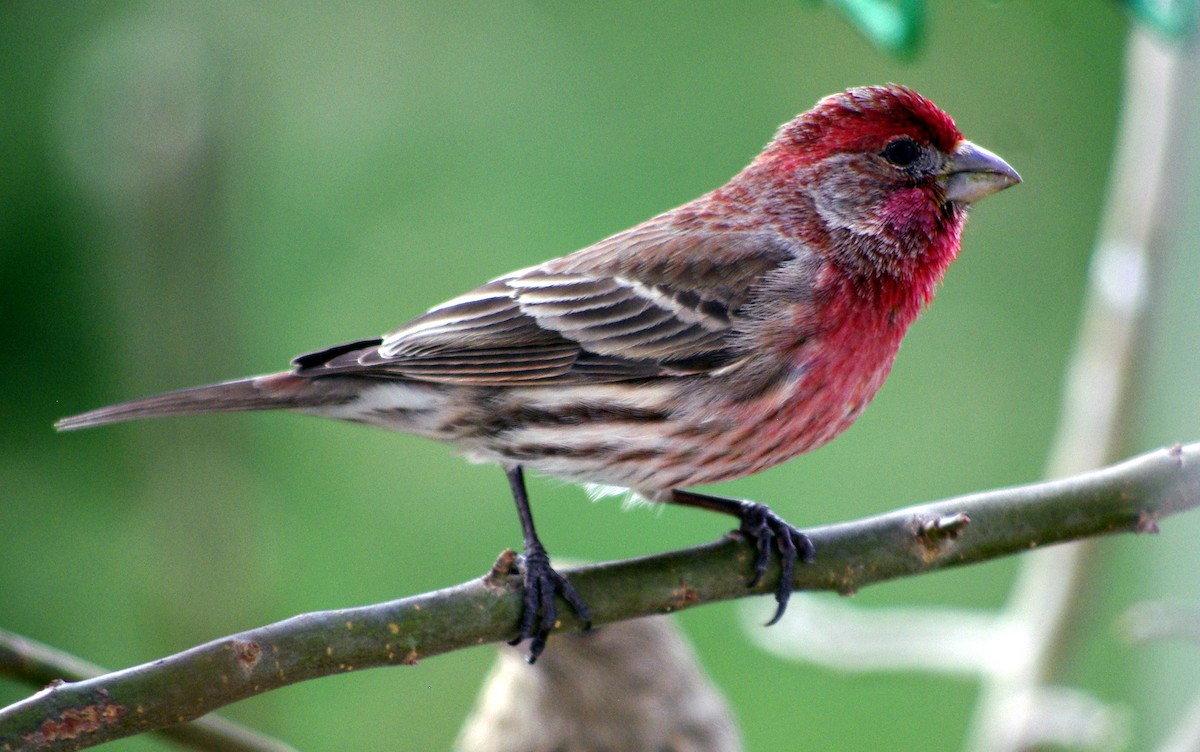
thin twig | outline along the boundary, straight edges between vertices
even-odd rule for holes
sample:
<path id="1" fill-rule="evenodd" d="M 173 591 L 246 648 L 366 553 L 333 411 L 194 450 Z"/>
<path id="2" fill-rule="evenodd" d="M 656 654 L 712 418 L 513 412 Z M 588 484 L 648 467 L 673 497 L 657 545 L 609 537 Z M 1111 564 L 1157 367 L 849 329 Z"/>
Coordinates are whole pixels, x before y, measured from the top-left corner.
<path id="1" fill-rule="evenodd" d="M 190 720 L 232 702 L 306 679 L 387 665 L 410 665 L 440 653 L 514 637 L 521 600 L 518 576 L 497 573 L 445 590 L 372 606 L 307 614 L 205 644 L 160 660 L 85 681 L 55 685 L 0 711 L 0 750 L 72 750 Z M 819 553 L 816 563 L 798 569 L 796 587 L 850 592 L 876 582 L 987 560 L 1055 543 L 1123 531 L 1154 532 L 1159 519 L 1200 504 L 1200 443 L 1151 453 L 1109 468 L 1067 479 L 971 495 L 809 531 Z M 704 603 L 773 592 L 772 576 L 748 589 L 753 557 L 743 541 L 730 537 L 715 543 L 657 556 L 573 569 L 568 574 L 591 607 L 596 625 L 633 617 L 668 612 Z M 955 536 L 929 536 L 939 519 L 959 519 L 962 514 L 972 521 Z M 581 625 L 567 614 L 559 628 L 578 629 Z"/>

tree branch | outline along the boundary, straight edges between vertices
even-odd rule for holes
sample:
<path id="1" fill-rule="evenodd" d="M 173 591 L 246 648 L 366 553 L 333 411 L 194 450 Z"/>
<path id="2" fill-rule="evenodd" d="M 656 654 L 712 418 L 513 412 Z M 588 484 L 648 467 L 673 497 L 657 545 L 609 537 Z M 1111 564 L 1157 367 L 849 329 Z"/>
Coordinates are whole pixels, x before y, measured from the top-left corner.
<path id="1" fill-rule="evenodd" d="M 8 631 L 0 629 L 0 675 L 41 686 L 67 682 L 77 682 L 107 674 L 107 670 L 74 656 Z M 218 716 L 206 716 L 197 720 L 160 729 L 156 731 L 179 745 L 198 750 L 220 750 L 224 752 L 295 752 L 294 747 Z"/>
<path id="2" fill-rule="evenodd" d="M 226 704 L 306 679 L 387 665 L 415 665 L 419 660 L 456 649 L 513 638 L 521 604 L 520 583 L 503 555 L 491 575 L 447 589 L 373 606 L 312 613 L 220 639 L 153 662 L 85 681 L 57 684 L 0 711 L 0 750 L 73 750 L 194 719 Z M 817 562 L 797 569 L 796 588 L 850 593 L 868 584 L 990 559 L 1054 543 L 1123 531 L 1154 532 L 1159 519 L 1200 504 L 1200 443 L 1153 452 L 1099 471 L 1060 480 L 970 495 L 807 531 L 818 549 Z M 777 569 L 754 589 L 745 587 L 751 575 L 752 553 L 739 538 L 729 537 L 715 543 L 654 556 L 569 570 L 569 576 L 590 605 L 596 625 L 633 617 L 674 611 L 704 603 L 774 592 Z M 561 629 L 577 629 L 581 626 L 565 607 Z"/>

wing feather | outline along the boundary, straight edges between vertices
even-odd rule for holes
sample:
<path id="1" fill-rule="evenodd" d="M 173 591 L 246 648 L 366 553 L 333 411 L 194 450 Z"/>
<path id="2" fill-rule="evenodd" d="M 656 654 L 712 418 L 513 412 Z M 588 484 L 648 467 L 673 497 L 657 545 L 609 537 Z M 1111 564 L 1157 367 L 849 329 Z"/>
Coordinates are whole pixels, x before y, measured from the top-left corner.
<path id="1" fill-rule="evenodd" d="M 662 217 L 570 256 L 507 275 L 435 307 L 380 340 L 365 340 L 297 358 L 297 374 L 315 376 L 337 373 L 470 385 L 603 382 L 704 373 L 721 367 L 738 358 L 732 335 L 756 284 L 796 252 L 777 235 L 726 231 L 703 234 L 674 232 Z M 713 252 L 734 253 L 735 265 L 714 263 Z"/>

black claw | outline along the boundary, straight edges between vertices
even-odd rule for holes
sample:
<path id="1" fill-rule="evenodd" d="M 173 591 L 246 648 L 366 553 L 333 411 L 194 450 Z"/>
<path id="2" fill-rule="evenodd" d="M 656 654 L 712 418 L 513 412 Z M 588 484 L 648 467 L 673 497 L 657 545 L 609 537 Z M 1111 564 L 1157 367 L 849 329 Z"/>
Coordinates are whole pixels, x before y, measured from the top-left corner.
<path id="1" fill-rule="evenodd" d="M 739 516 L 741 520 L 740 532 L 754 544 L 756 549 L 755 573 L 747 587 L 754 587 L 760 582 L 769 564 L 772 544 L 779 554 L 781 563 L 781 575 L 775 596 L 777 608 L 767 627 L 777 623 L 785 612 L 792 592 L 797 559 L 808 564 L 814 560 L 815 549 L 810 539 L 801 531 L 788 523 L 764 505 L 745 501 Z"/>
<path id="2" fill-rule="evenodd" d="M 785 612 L 792 591 L 797 559 L 809 564 L 815 557 L 815 548 L 807 535 L 784 520 L 765 505 L 741 500 L 706 495 L 682 489 L 676 489 L 670 492 L 669 500 L 674 503 L 715 511 L 734 516 L 740 521 L 739 532 L 755 547 L 754 573 L 747 587 L 754 587 L 761 582 L 770 562 L 772 548 L 778 551 L 781 562 L 781 578 L 775 596 L 778 606 L 768 626 L 776 623 Z"/>
<path id="3" fill-rule="evenodd" d="M 802 532 L 797 530 L 799 534 L 800 559 L 803 563 L 810 564 L 814 562 L 816 557 L 816 550 L 810 538 Z"/>
<path id="4" fill-rule="evenodd" d="M 548 555 L 540 545 L 533 545 L 524 555 L 524 588 L 523 609 L 517 637 L 508 644 L 515 645 L 531 637 L 529 662 L 533 663 L 545 648 L 547 639 L 557 621 L 556 595 L 561 595 L 585 624 L 585 628 L 591 628 L 590 611 L 573 585 L 562 575 L 551 567 Z"/>

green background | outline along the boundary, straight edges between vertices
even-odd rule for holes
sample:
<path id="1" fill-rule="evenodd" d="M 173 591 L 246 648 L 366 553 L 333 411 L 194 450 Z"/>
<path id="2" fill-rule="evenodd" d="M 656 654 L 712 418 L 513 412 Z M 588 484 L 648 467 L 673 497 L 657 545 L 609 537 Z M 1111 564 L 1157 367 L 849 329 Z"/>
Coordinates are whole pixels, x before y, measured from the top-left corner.
<path id="1" fill-rule="evenodd" d="M 383 332 L 480 281 L 581 247 L 721 184 L 755 155 L 777 126 L 824 95 L 851 85 L 896 81 L 916 87 L 950 112 L 968 137 L 1006 157 L 1027 182 L 978 206 L 937 302 L 912 329 L 889 381 L 858 425 L 828 448 L 717 491 L 766 501 L 800 526 L 843 520 L 917 502 L 1041 477 L 1102 203 L 1120 101 L 1127 20 L 1114 2 L 1071 0 L 931 2 L 926 47 L 907 64 L 876 51 L 838 14 L 813 2 L 377 3 L 327 7 L 289 3 L 6 3 L 0 11 L 0 405 L 0 625 L 111 667 L 123 667 L 304 611 L 369 604 L 478 577 L 501 549 L 519 544 L 519 529 L 500 471 L 460 461 L 445 446 L 371 429 L 282 414 L 194 417 L 56 436 L 54 419 L 131 396 L 282 368 L 298 353 Z M 739 630 L 735 603 L 685 612 L 680 620 L 739 715 L 749 749 L 958 749 L 977 693 L 972 680 L 908 674 L 847 674 L 784 662 L 755 650 Z M 494 651 L 482 646 L 404 668 L 363 672 L 293 686 L 228 708 L 227 714 L 306 749 L 446 749 L 468 710 Z M 535 478 L 530 486 L 542 537 L 556 556 L 602 561 L 693 545 L 724 533 L 727 520 L 685 509 L 623 511 L 613 500 L 592 505 L 579 489 Z M 1119 641 L 1111 617 L 1142 594 L 1136 557 L 1176 534 L 1168 524 L 1162 537 L 1104 543 L 1126 566 L 1104 567 L 1105 595 L 1086 608 L 1069 678 L 1107 700 L 1137 701 L 1139 650 Z M 1001 606 L 1017 563 L 1007 561 L 870 588 L 855 598 L 862 605 Z M 1149 429 L 1129 442 L 1143 448 L 1190 437 Z M 1162 733 L 1134 714 L 1139 749 Z M 144 737 L 113 745 L 126 751 L 164 747 Z M 0 706 L 30 690 L 0 682 Z"/>

